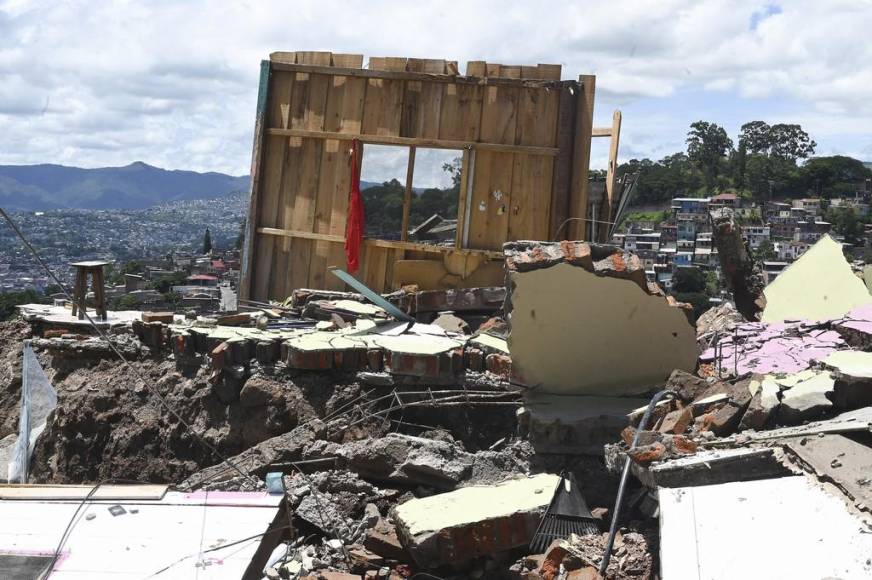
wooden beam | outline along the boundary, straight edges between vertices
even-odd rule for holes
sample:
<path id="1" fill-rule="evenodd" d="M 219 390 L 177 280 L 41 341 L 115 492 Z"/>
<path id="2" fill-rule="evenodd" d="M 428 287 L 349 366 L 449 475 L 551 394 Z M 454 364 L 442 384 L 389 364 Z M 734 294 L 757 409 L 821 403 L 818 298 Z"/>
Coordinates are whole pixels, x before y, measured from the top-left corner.
<path id="1" fill-rule="evenodd" d="M 350 140 L 355 139 L 364 144 L 377 144 L 446 149 L 462 149 L 473 148 L 491 151 L 509 153 L 519 153 L 532 155 L 555 156 L 559 153 L 559 148 L 521 145 L 507 145 L 495 143 L 468 141 L 403 137 L 388 135 L 378 135 L 370 134 L 362 135 L 347 133 L 276 128 L 269 128 L 267 131 L 270 136 L 311 138 L 319 139 Z"/>
<path id="2" fill-rule="evenodd" d="M 498 251 L 467 249 L 457 249 L 450 247 L 413 242 L 372 239 L 366 238 L 363 242 L 364 246 L 401 250 L 418 251 L 445 254 L 449 253 L 453 254 L 476 255 L 484 256 L 493 259 L 504 259 L 503 253 Z M 337 243 L 345 243 L 344 236 L 274 228 L 265 228 L 257 228 L 258 234 L 295 238 L 300 238 Z"/>
<path id="3" fill-rule="evenodd" d="M 397 249 L 435 253 L 446 254 L 480 255 L 495 259 L 504 259 L 504 254 L 500 251 L 465 249 L 458 250 L 454 248 L 421 243 L 396 241 L 373 239 L 364 239 L 364 245 L 392 249 Z"/>
<path id="4" fill-rule="evenodd" d="M 593 137 L 611 137 L 613 132 L 613 127 L 593 127 L 591 135 Z"/>
<path id="5" fill-rule="evenodd" d="M 603 222 L 607 222 L 611 222 L 614 216 L 614 206 L 616 194 L 617 166 L 617 158 L 619 147 L 621 123 L 622 119 L 621 112 L 617 109 L 613 114 L 613 122 L 611 130 L 611 137 L 607 170 L 603 210 L 601 214 Z M 606 243 L 610 225 L 606 223 L 600 224 L 600 240 Z"/>
<path id="6" fill-rule="evenodd" d="M 408 241 L 409 222 L 413 191 L 413 182 L 414 170 L 416 151 L 416 147 L 410 147 L 409 154 L 405 187 L 402 221 L 401 238 L 402 241 Z"/>
<path id="7" fill-rule="evenodd" d="M 257 233 L 292 238 L 299 238 L 320 241 L 324 241 L 341 243 L 345 243 L 345 236 L 318 233 L 296 230 L 266 227 L 257 228 Z"/>
<path id="8" fill-rule="evenodd" d="M 577 93 L 574 143 L 573 150 L 573 162 L 569 218 L 575 218 L 566 227 L 568 233 L 559 239 L 587 240 L 587 214 L 591 141 L 596 77 L 592 75 L 580 75 L 579 80 L 582 89 Z"/>
<path id="9" fill-rule="evenodd" d="M 280 60 L 276 60 L 272 62 L 274 70 L 353 77 L 359 77 L 376 79 L 407 80 L 463 84 L 471 84 L 489 86 L 508 86 L 538 88 L 558 88 L 576 86 L 576 81 L 526 79 L 499 77 L 485 77 L 391 70 L 379 70 L 296 64 Z"/>
<path id="10" fill-rule="evenodd" d="M 254 256 L 254 240 L 258 217 L 258 207 L 260 191 L 261 156 L 265 139 L 265 115 L 267 106 L 269 81 L 271 72 L 271 61 L 263 60 L 261 65 L 256 112 L 256 117 L 251 165 L 251 177 L 249 209 L 245 232 L 245 240 L 242 253 L 241 266 L 241 280 L 239 288 L 239 296 L 243 299 L 249 299 L 251 295 L 252 271 L 255 265 Z"/>

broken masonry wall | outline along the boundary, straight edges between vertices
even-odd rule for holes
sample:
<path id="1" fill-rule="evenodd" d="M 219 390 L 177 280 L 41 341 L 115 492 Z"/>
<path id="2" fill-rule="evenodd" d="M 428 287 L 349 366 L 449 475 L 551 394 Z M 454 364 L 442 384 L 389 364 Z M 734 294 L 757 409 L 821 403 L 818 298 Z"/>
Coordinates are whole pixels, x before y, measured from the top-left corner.
<path id="1" fill-rule="evenodd" d="M 717 249 L 722 271 L 726 280 L 728 288 L 732 292 L 736 308 L 747 320 L 755 321 L 760 319 L 760 313 L 767 304 L 763 294 L 765 283 L 760 269 L 742 236 L 741 226 L 736 223 L 732 209 L 724 208 L 710 212 L 713 234 L 713 243 Z"/>
<path id="2" fill-rule="evenodd" d="M 841 245 L 828 235 L 824 235 L 796 261 L 785 269 L 774 281 L 765 288 L 766 306 L 761 318 L 765 322 L 778 322 L 788 320 L 804 320 L 817 321 L 840 317 L 859 306 L 872 303 L 872 297 L 863 281 L 854 274 L 841 249 Z"/>
<path id="3" fill-rule="evenodd" d="M 541 392 L 564 395 L 588 395 L 617 396 L 642 394 L 663 383 L 674 369 L 695 370 L 697 358 L 696 335 L 689 308 L 664 295 L 657 286 L 647 284 L 643 267 L 637 256 L 614 246 L 565 241 L 552 243 L 538 242 L 516 242 L 505 245 L 509 295 L 508 317 L 511 330 L 508 340 L 515 380 Z"/>

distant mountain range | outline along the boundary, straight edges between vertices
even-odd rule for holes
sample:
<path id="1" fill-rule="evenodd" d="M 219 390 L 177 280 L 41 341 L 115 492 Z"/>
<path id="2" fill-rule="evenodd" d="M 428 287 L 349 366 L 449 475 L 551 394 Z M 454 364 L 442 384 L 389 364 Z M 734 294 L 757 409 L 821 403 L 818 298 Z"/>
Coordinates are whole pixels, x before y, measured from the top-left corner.
<path id="1" fill-rule="evenodd" d="M 238 191 L 249 192 L 250 176 L 235 176 L 214 172 L 202 173 L 180 170 L 164 170 L 138 161 L 126 166 L 88 169 L 51 164 L 29 165 L 0 165 L 0 208 L 16 211 L 42 211 L 56 209 L 144 209 L 168 202 L 214 198 Z M 361 190 L 380 184 L 362 181 Z"/>
<path id="2" fill-rule="evenodd" d="M 12 210 L 89 209 L 141 209 L 172 201 L 218 197 L 234 191 L 246 191 L 249 187 L 249 176 L 233 176 L 214 172 L 206 173 L 178 170 L 166 170 L 140 162 L 135 162 L 127 166 L 88 169 L 49 164 L 16 166 L 0 166 L 0 206 Z"/>

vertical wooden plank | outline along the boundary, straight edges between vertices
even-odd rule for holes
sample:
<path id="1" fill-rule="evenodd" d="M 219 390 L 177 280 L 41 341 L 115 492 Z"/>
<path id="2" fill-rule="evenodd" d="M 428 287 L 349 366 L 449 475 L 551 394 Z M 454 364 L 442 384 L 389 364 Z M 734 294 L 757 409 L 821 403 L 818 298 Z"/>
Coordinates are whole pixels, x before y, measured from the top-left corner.
<path id="1" fill-rule="evenodd" d="M 262 172 L 261 163 L 265 145 L 264 128 L 269 88 L 270 64 L 268 60 L 261 61 L 255 122 L 250 173 L 251 177 L 249 209 L 241 262 L 241 269 L 240 298 L 249 299 L 253 296 L 252 281 L 255 268 L 254 257 L 256 232 L 259 215 L 260 182 Z"/>
<path id="2" fill-rule="evenodd" d="M 478 141 L 480 137 L 482 106 L 484 87 L 477 85 L 448 83 L 443 87 L 443 91 L 440 108 L 439 138 L 448 140 L 452 139 L 470 141 Z"/>
<path id="3" fill-rule="evenodd" d="M 473 163 L 473 158 L 474 152 L 469 149 L 464 149 L 462 154 L 460 188 L 458 204 L 457 226 L 455 240 L 455 247 L 459 249 L 464 248 L 463 239 L 463 234 L 467 220 L 469 219 L 468 213 L 472 208 L 467 209 L 467 203 L 469 192 L 469 186 L 472 174 L 474 170 Z"/>
<path id="4" fill-rule="evenodd" d="M 288 141 L 285 139 L 269 140 L 265 145 L 264 176 L 258 214 L 257 227 L 280 227 L 280 201 L 284 168 Z M 280 126 L 287 114 L 286 104 L 291 98 L 293 83 L 292 74 L 278 71 L 272 74 L 267 116 L 267 127 Z M 256 300 L 265 300 L 270 297 L 270 286 L 273 273 L 272 263 L 274 258 L 276 241 L 274 236 L 259 236 L 257 247 L 258 260 L 254 295 Z"/>
<path id="5" fill-rule="evenodd" d="M 567 231 L 561 227 L 569 215 L 570 187 L 573 153 L 573 138 L 575 123 L 575 114 L 576 110 L 574 97 L 568 87 L 560 89 L 559 103 L 555 145 L 559 151 L 554 161 L 549 222 L 549 240 L 558 233 L 558 240 L 567 237 Z"/>
<path id="6" fill-rule="evenodd" d="M 344 235 L 345 219 L 350 178 L 349 151 L 351 147 L 351 141 L 324 140 L 321 162 L 314 226 L 314 232 L 338 235 Z M 335 280 L 336 289 L 342 289 L 342 282 L 326 273 L 329 265 L 344 267 L 343 253 L 341 245 L 334 242 L 313 241 L 310 260 L 307 286 L 314 288 L 326 288 L 331 285 L 331 278 Z M 352 79 L 342 76 L 332 76 L 330 80 L 324 124 L 324 131 L 340 132 L 345 108 L 353 111 L 353 105 L 346 102 L 346 97 L 362 106 L 362 96 L 357 98 L 347 90 L 350 85 L 363 86 L 364 79 Z M 359 119 L 359 108 L 357 113 L 351 113 Z"/>
<path id="7" fill-rule="evenodd" d="M 523 154 L 515 154 L 509 216 L 508 240 L 528 239 L 545 240 L 550 239 L 548 208 L 550 204 L 553 164 L 553 159 L 549 157 Z M 522 145 L 545 146 L 553 146 L 556 138 L 556 128 L 559 100 L 559 92 L 543 88 L 521 88 L 519 97 L 516 143 Z"/>
<path id="8" fill-rule="evenodd" d="M 361 133 L 376 135 L 399 136 L 402 116 L 402 102 L 404 90 L 404 81 L 386 79 L 372 78 L 367 80 L 367 86 L 365 98 Z"/>
<path id="9" fill-rule="evenodd" d="M 538 64 L 539 78 L 545 80 L 561 80 L 562 68 L 560 64 L 543 64 Z"/>
<path id="10" fill-rule="evenodd" d="M 611 222 L 614 216 L 616 189 L 616 182 L 617 158 L 619 147 L 621 123 L 621 112 L 617 109 L 613 114 L 613 121 L 610 142 L 609 154 L 605 186 L 604 205 L 601 215 L 604 222 Z M 599 239 L 604 242 L 608 241 L 608 232 L 610 228 L 610 224 L 604 223 L 600 224 Z"/>
<path id="11" fill-rule="evenodd" d="M 509 222 L 508 241 L 522 240 L 546 240 L 550 238 L 549 209 L 552 185 L 554 157 L 520 154 L 515 154 L 512 175 L 511 202 Z"/>
<path id="12" fill-rule="evenodd" d="M 507 238 L 511 197 L 513 162 L 513 154 L 489 151 L 477 151 L 472 204 L 469 220 L 469 248 L 499 250 Z M 485 88 L 485 97 L 483 102 L 481 136 L 483 141 L 505 144 L 515 144 L 519 89 L 514 87 L 491 86 Z"/>
<path id="13" fill-rule="evenodd" d="M 331 66 L 332 58 L 332 53 L 323 51 L 296 51 L 296 64 L 322 66 Z"/>
<path id="14" fill-rule="evenodd" d="M 444 85 L 443 83 L 415 81 L 407 81 L 403 102 L 403 112 L 401 124 L 400 135 L 406 137 L 431 138 L 439 138 L 440 117 Z"/>
<path id="15" fill-rule="evenodd" d="M 466 74 L 468 76 L 482 77 L 486 76 L 486 61 L 467 61 Z"/>
<path id="16" fill-rule="evenodd" d="M 367 84 L 366 79 L 349 77 L 344 80 L 341 104 L 328 101 L 328 109 L 332 111 L 334 106 L 338 114 L 328 114 L 328 130 L 346 133 L 360 134 L 362 125 L 363 109 Z M 347 222 L 348 199 L 351 186 L 351 142 L 340 142 L 340 155 L 335 168 L 337 175 L 328 233 L 344 236 Z M 327 266 L 338 266 L 344 269 L 346 265 L 346 257 L 344 251 L 344 244 L 330 243 L 328 253 Z M 339 279 L 326 273 L 323 287 L 334 290 L 342 290 L 346 287 Z M 359 156 L 357 164 L 359 168 L 362 156 Z"/>
<path id="17" fill-rule="evenodd" d="M 307 232 L 314 232 L 315 218 L 318 202 L 322 155 L 325 145 L 324 140 L 303 138 L 303 161 L 296 198 L 293 207 L 291 229 Z M 313 73 L 309 81 L 309 90 L 308 103 L 303 120 L 303 130 L 324 130 L 327 105 L 328 87 L 331 82 L 331 76 Z M 309 279 L 309 271 L 313 240 L 297 239 L 294 243 L 291 259 L 291 287 L 285 289 L 288 295 L 293 289 L 306 286 Z"/>
<path id="18" fill-rule="evenodd" d="M 409 147 L 409 154 L 405 186 L 403 212 L 401 230 L 401 240 L 406 241 L 408 238 L 409 223 L 413 192 L 413 185 L 414 171 L 416 152 L 416 147 Z"/>
<path id="19" fill-rule="evenodd" d="M 579 218 L 572 221 L 567 227 L 570 231 L 566 239 L 581 240 L 587 239 L 587 214 L 589 173 L 595 90 L 595 75 L 580 75 L 579 80 L 580 90 L 576 97 L 576 113 L 573 152 L 573 160 L 570 196 L 570 217 Z"/>
<path id="20" fill-rule="evenodd" d="M 332 66 L 343 68 L 362 68 L 363 64 L 363 54 L 350 54 L 332 53 Z"/>

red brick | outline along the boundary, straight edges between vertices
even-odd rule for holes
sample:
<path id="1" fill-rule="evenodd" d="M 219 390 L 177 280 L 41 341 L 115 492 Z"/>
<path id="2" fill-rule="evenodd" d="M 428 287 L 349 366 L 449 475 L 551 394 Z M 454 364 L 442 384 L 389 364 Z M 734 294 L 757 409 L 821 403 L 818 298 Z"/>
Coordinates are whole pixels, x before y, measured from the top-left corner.
<path id="1" fill-rule="evenodd" d="M 667 450 L 663 443 L 659 442 L 654 442 L 653 444 L 638 447 L 632 450 L 628 451 L 629 456 L 639 465 L 646 466 L 655 461 L 659 460 L 665 456 Z"/>
<path id="2" fill-rule="evenodd" d="M 693 421 L 692 410 L 688 407 L 675 410 L 670 412 L 664 417 L 658 430 L 662 433 L 668 433 L 679 434 L 684 433 Z"/>
<path id="3" fill-rule="evenodd" d="M 480 349 L 474 348 L 466 348 L 464 355 L 466 368 L 472 371 L 480 372 L 485 369 L 484 354 Z"/>
<path id="4" fill-rule="evenodd" d="M 510 378 L 511 374 L 512 364 L 511 358 L 505 355 L 493 353 L 486 356 L 486 367 L 489 372 L 506 379 Z"/>

